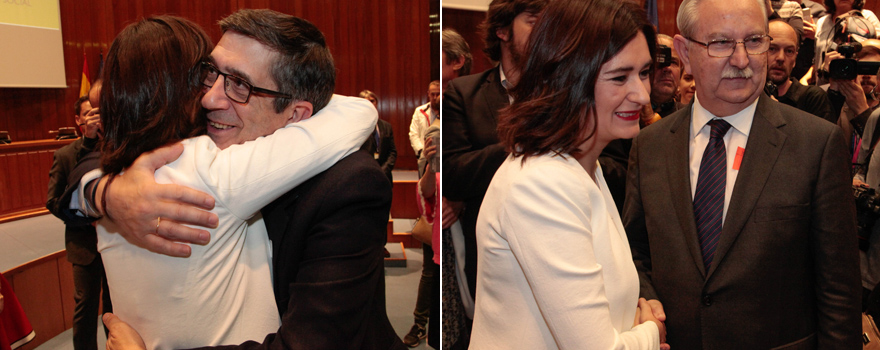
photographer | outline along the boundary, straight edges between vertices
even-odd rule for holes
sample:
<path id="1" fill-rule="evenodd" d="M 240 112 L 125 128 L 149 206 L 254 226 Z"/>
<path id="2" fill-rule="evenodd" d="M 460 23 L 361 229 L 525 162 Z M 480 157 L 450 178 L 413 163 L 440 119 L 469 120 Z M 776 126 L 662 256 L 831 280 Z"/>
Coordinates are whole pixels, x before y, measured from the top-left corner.
<path id="1" fill-rule="evenodd" d="M 642 107 L 640 123 L 642 127 L 649 125 L 674 112 L 683 107 L 675 98 L 678 91 L 682 70 L 680 63 L 680 59 L 676 50 L 672 50 L 673 44 L 673 38 L 664 34 L 657 34 L 657 40 L 658 50 L 656 60 L 657 64 L 655 65 L 651 80 L 650 103 Z"/>
<path id="2" fill-rule="evenodd" d="M 854 163 L 858 161 L 860 153 L 868 149 L 870 144 L 861 145 L 861 139 L 868 117 L 878 105 L 877 95 L 875 91 L 878 79 L 874 73 L 869 75 L 860 75 L 851 80 L 831 79 L 828 91 L 828 96 L 832 105 L 832 113 L 840 116 L 837 123 L 842 129 L 850 141 L 850 148 Z M 860 61 L 880 61 L 880 40 L 869 39 L 861 42 L 861 49 L 856 52 L 854 57 Z M 824 70 L 828 71 L 833 60 L 845 58 L 839 51 L 827 53 Z"/>
<path id="3" fill-rule="evenodd" d="M 826 56 L 829 51 L 834 51 L 835 42 L 839 41 L 841 34 L 841 30 L 848 28 L 855 28 L 864 26 L 871 27 L 875 33 L 880 30 L 880 21 L 872 11 L 863 8 L 864 4 L 864 0 L 846 1 L 841 1 L 825 0 L 825 5 L 827 9 L 827 14 L 818 19 L 816 26 L 815 39 L 816 37 L 814 63 L 816 69 L 822 69 L 830 58 Z M 807 81 L 814 82 L 818 81 L 817 85 L 824 85 L 828 83 L 827 78 L 816 72 L 808 72 Z M 849 22 L 858 22 L 861 24 L 855 25 Z M 818 76 L 808 77 L 812 74 Z M 854 17 L 858 19 L 849 20 Z M 875 37 L 872 33 L 871 37 Z"/>
<path id="4" fill-rule="evenodd" d="M 880 73 L 873 75 L 860 75 L 854 80 L 842 80 L 832 79 L 828 94 L 836 108 L 842 109 L 838 123 L 848 135 L 852 135 L 852 143 L 854 171 L 853 184 L 857 205 L 858 231 L 860 246 L 860 256 L 861 278 L 863 289 L 863 309 L 866 304 L 868 295 L 880 280 L 880 225 L 875 224 L 880 208 L 880 194 L 875 193 L 874 189 L 880 188 L 880 152 L 874 152 L 880 133 L 877 129 L 877 123 L 880 118 L 880 110 L 875 91 Z M 880 40 L 870 39 L 862 42 L 862 50 L 855 55 L 861 61 L 880 61 Z M 828 55 L 829 61 L 841 58 L 840 54 L 836 52 Z"/>

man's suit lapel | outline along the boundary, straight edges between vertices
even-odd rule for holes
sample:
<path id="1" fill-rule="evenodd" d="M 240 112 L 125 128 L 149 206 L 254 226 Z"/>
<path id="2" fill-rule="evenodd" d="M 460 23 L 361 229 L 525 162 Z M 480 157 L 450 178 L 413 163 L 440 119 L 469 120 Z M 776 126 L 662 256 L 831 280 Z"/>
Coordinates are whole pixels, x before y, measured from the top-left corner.
<path id="1" fill-rule="evenodd" d="M 479 89 L 481 90 L 485 102 L 484 106 L 487 106 L 488 112 L 491 116 L 491 120 L 493 129 L 497 128 L 498 113 L 500 109 L 509 105 L 509 98 L 506 90 L 501 83 L 500 76 L 500 65 L 486 76 L 486 80 L 481 84 L 485 85 Z"/>
<path id="2" fill-rule="evenodd" d="M 681 232 L 685 237 L 687 248 L 694 262 L 696 268 L 700 271 L 701 275 L 706 276 L 695 222 L 691 191 L 689 167 L 689 152 L 690 136 L 689 131 L 691 123 L 693 106 L 691 103 L 684 111 L 680 111 L 678 117 L 670 128 L 670 134 L 671 145 L 670 150 L 666 153 L 667 175 L 669 181 L 671 201 L 674 205 L 676 214 Z"/>
<path id="3" fill-rule="evenodd" d="M 713 263 L 706 277 L 710 277 L 718 265 L 722 264 L 725 256 L 741 232 L 745 224 L 750 218 L 759 197 L 778 157 L 786 139 L 786 134 L 778 129 L 785 125 L 785 121 L 769 99 L 763 96 L 759 100 L 738 175 L 731 197 L 727 213 Z"/>
<path id="4" fill-rule="evenodd" d="M 276 262 L 281 258 L 287 258 L 280 256 L 279 251 L 283 246 L 287 231 L 287 228 L 294 214 L 297 202 L 301 194 L 304 183 L 288 192 L 265 207 L 261 211 L 268 235 L 272 243 L 273 253 L 273 265 L 277 266 Z"/>

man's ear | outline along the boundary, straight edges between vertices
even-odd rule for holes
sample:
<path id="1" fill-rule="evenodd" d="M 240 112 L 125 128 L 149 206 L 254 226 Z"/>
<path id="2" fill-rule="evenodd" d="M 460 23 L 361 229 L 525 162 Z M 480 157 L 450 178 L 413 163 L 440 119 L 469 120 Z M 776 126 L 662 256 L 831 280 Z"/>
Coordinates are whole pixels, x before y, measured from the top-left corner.
<path id="1" fill-rule="evenodd" d="M 299 122 L 309 119 L 312 115 L 313 110 L 313 106 L 310 102 L 304 101 L 295 101 L 286 109 L 287 117 L 287 124 Z"/>
<path id="2" fill-rule="evenodd" d="M 685 72 L 689 74 L 693 74 L 693 71 L 691 70 L 689 58 L 689 52 L 687 46 L 687 40 L 684 36 L 676 34 L 673 41 L 674 48 L 677 52 Z"/>
<path id="3" fill-rule="evenodd" d="M 505 27 L 496 29 L 496 36 L 504 42 L 508 42 L 510 38 L 510 26 Z"/>
<path id="4" fill-rule="evenodd" d="M 453 71 L 457 72 L 460 69 L 464 66 L 465 62 L 465 58 L 466 57 L 462 56 L 453 62 L 452 67 Z"/>

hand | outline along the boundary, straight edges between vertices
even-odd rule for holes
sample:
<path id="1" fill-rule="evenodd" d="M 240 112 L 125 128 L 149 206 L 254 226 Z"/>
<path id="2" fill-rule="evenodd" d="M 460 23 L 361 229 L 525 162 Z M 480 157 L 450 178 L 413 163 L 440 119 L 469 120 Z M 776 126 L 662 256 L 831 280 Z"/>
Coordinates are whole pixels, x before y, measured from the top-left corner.
<path id="1" fill-rule="evenodd" d="M 442 229 L 447 229 L 453 225 L 457 220 L 458 222 L 458 217 L 464 207 L 464 202 L 452 201 L 447 200 L 445 197 L 442 197 Z"/>
<path id="2" fill-rule="evenodd" d="M 99 108 L 92 108 L 83 118 L 83 131 L 85 137 L 93 139 L 103 135 L 103 128 L 101 122 Z"/>
<path id="3" fill-rule="evenodd" d="M 647 302 L 650 305 L 653 312 L 654 317 L 656 317 L 659 321 L 664 322 L 666 321 L 666 316 L 662 304 L 659 300 L 655 299 L 647 300 Z"/>
<path id="4" fill-rule="evenodd" d="M 846 104 L 853 113 L 854 116 L 860 114 L 868 109 L 868 105 L 864 90 L 860 84 L 855 80 L 838 80 L 838 90 L 846 99 Z"/>
<path id="5" fill-rule="evenodd" d="M 803 38 L 810 39 L 815 39 L 816 29 L 817 28 L 815 24 L 811 22 L 805 21 L 803 23 Z"/>
<path id="6" fill-rule="evenodd" d="M 870 186 L 864 182 L 858 179 L 854 178 L 853 178 L 852 182 L 852 186 L 855 187 L 870 188 Z"/>
<path id="7" fill-rule="evenodd" d="M 423 151 L 425 155 L 425 158 L 430 162 L 433 158 L 435 155 L 437 150 L 437 146 L 433 144 L 433 138 L 427 138 L 425 143 L 425 147 Z"/>
<path id="8" fill-rule="evenodd" d="M 425 172 L 419 180 L 418 184 L 420 191 L 427 201 L 433 202 L 437 191 L 436 184 L 436 174 L 432 167 L 431 162 L 428 162 L 426 168 Z"/>
<path id="9" fill-rule="evenodd" d="M 178 257 L 188 257 L 191 253 L 191 249 L 188 245 L 174 242 L 205 244 L 209 242 L 210 236 L 207 231 L 185 226 L 182 223 L 211 228 L 218 226 L 218 215 L 200 209 L 213 209 L 214 199 L 205 193 L 182 186 L 170 184 L 156 184 L 154 176 L 154 170 L 178 158 L 184 149 L 180 143 L 166 146 L 144 154 L 137 158 L 134 163 L 113 181 L 107 195 L 105 210 L 116 224 L 120 226 L 122 235 L 131 243 L 157 253 Z M 162 219 L 159 224 L 158 218 Z"/>
<path id="10" fill-rule="evenodd" d="M 845 58 L 841 54 L 835 51 L 830 51 L 832 52 L 827 52 L 822 67 L 818 67 L 821 71 L 825 72 L 829 71 L 831 61 Z M 839 90 L 839 84 L 842 80 L 832 79 L 829 78 L 829 90 Z M 820 75 L 814 71 L 811 77 L 814 82 L 816 77 Z"/>
<path id="11" fill-rule="evenodd" d="M 110 312 L 103 315 L 104 325 L 109 332 L 109 335 L 106 342 L 106 350 L 146 349 L 145 343 L 137 331 Z"/>
<path id="12" fill-rule="evenodd" d="M 653 299 L 651 303 L 644 298 L 640 298 L 638 302 L 637 321 L 640 324 L 647 322 L 655 322 L 659 331 L 659 341 L 661 344 L 660 348 L 667 350 L 671 347 L 666 343 L 666 334 L 665 323 L 655 316 L 658 311 L 653 309 L 656 305 L 660 307 L 659 313 L 663 314 L 664 321 L 665 319 L 665 315 L 662 310 L 662 306 L 659 301 Z"/>

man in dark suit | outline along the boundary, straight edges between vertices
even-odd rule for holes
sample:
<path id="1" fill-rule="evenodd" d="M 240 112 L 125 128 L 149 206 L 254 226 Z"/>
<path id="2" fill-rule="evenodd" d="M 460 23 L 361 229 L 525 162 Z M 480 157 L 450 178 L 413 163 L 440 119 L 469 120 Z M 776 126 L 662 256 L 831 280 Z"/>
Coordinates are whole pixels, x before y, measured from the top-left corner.
<path id="1" fill-rule="evenodd" d="M 74 287 L 75 308 L 73 318 L 73 342 L 75 350 L 97 350 L 97 318 L 99 314 L 99 307 L 103 288 L 103 312 L 113 312 L 102 260 L 97 251 L 97 236 L 95 228 L 89 225 L 65 224 L 65 243 L 68 261 L 72 264 Z M 68 177 L 78 160 L 94 149 L 98 141 L 98 127 L 101 117 L 93 112 L 87 95 L 78 99 L 74 106 L 76 122 L 84 136 L 55 151 L 53 164 L 49 174 L 49 181 L 46 207 L 55 215 L 62 218 L 59 208 L 59 199 L 67 187 Z"/>
<path id="2" fill-rule="evenodd" d="M 390 184 L 371 155 L 358 151 L 340 161 L 329 169 L 287 193 L 261 211 L 273 246 L 274 291 L 282 322 L 277 332 L 266 336 L 262 344 L 251 342 L 223 347 L 247 349 L 406 349 L 390 324 L 385 309 L 383 252 L 391 197 Z M 210 59 L 220 72 L 238 72 L 253 79 L 247 83 L 287 92 L 293 98 L 279 99 L 262 94 L 250 94 L 246 104 L 232 100 L 223 84 L 215 84 L 200 102 L 208 111 L 208 134 L 220 149 L 275 132 L 270 126 L 288 118 L 284 112 L 296 104 L 326 102 L 334 90 L 335 70 L 323 36 L 312 24 L 302 19 L 269 10 L 241 10 L 220 21 L 223 34 Z M 116 180 L 107 192 L 106 208 L 129 241 L 154 251 L 171 255 L 186 256 L 187 250 L 158 235 L 165 234 L 175 241 L 204 242 L 209 237 L 198 237 L 199 230 L 189 230 L 178 223 L 191 221 L 210 227 L 212 214 L 198 215 L 201 219 L 185 219 L 191 209 L 179 203 L 182 196 L 187 202 L 210 203 L 210 199 L 181 186 L 156 184 L 151 175 L 155 169 L 177 157 L 172 148 L 164 148 L 142 156 Z M 139 337 L 133 329 L 113 315 L 105 315 L 104 321 L 110 332 L 108 349 L 118 349 L 138 345 Z M 180 216 L 166 212 L 168 202 Z M 284 67 L 290 71 L 278 73 L 271 67 Z M 225 120 L 237 121 L 235 126 L 219 124 Z M 308 86 L 308 90 L 299 90 L 295 86 Z M 161 225 L 157 225 L 156 217 L 162 217 Z M 266 51 L 277 53 L 267 58 Z"/>
<path id="3" fill-rule="evenodd" d="M 393 183 L 392 171 L 396 162 L 397 152 L 394 141 L 393 132 L 391 124 L 379 118 L 376 129 L 373 135 L 364 142 L 361 149 L 372 155 L 388 178 L 389 182 Z M 358 95 L 366 99 L 372 103 L 378 111 L 378 99 L 375 93 L 369 90 L 364 90 Z"/>
<path id="4" fill-rule="evenodd" d="M 860 349 L 859 333 L 860 287 L 853 198 L 845 143 L 841 131 L 828 122 L 770 99 L 762 93 L 767 73 L 767 19 L 761 1 L 685 0 L 679 10 L 678 24 L 681 34 L 675 36 L 675 46 L 687 71 L 693 73 L 697 90 L 694 103 L 643 130 L 632 146 L 624 221 L 641 282 L 641 295 L 658 307 L 662 301 L 661 317 L 665 313 L 669 345 L 675 349 Z"/>
<path id="5" fill-rule="evenodd" d="M 391 186 L 370 154 L 360 150 L 340 161 L 329 169 L 297 187 L 263 209 L 262 212 L 273 247 L 273 266 L 275 298 L 282 318 L 282 327 L 277 334 L 269 335 L 263 344 L 247 343 L 235 348 L 265 348 L 283 345 L 287 349 L 387 349 L 404 347 L 392 328 L 386 313 L 383 250 L 386 240 L 387 217 L 391 203 Z"/>
<path id="6" fill-rule="evenodd" d="M 546 4 L 546 0 L 494 0 L 489 6 L 486 19 L 482 26 L 485 30 L 486 52 L 493 61 L 500 61 L 499 65 L 483 72 L 454 79 L 446 86 L 442 100 L 443 120 L 442 160 L 443 196 L 449 201 L 464 202 L 464 208 L 459 217 L 465 245 L 464 276 L 459 277 L 468 284 L 464 292 L 471 297 L 463 302 L 471 306 L 476 287 L 477 253 L 475 231 L 479 209 L 488 186 L 495 172 L 507 156 L 504 146 L 500 144 L 497 135 L 497 116 L 500 109 L 509 105 L 510 99 L 506 91 L 518 81 L 519 74 L 516 68 L 523 57 L 527 41 L 533 25 Z M 443 273 L 455 273 L 450 270 Z"/>

